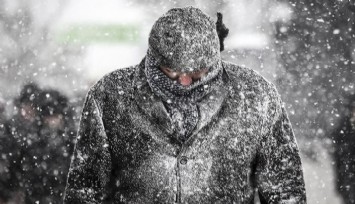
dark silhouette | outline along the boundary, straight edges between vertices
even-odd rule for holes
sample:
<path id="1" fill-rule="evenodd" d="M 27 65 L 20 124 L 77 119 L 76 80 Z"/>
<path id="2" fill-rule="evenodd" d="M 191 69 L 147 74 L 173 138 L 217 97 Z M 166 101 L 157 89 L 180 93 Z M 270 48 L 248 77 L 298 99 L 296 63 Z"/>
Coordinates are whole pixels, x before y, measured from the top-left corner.
<path id="1" fill-rule="evenodd" d="M 68 172 L 70 163 L 70 154 L 73 150 L 74 143 L 73 139 L 74 131 L 73 112 L 66 97 L 57 91 L 53 90 L 40 90 L 35 84 L 29 84 L 24 87 L 19 98 L 15 100 L 15 106 L 17 111 L 13 118 L 7 124 L 7 136 L 3 140 L 3 148 L 6 149 L 7 170 L 4 174 L 1 189 L 8 192 L 5 198 L 14 200 L 15 197 L 23 197 L 17 202 L 34 203 L 37 201 L 40 203 L 61 203 L 66 181 L 66 176 Z"/>
<path id="2" fill-rule="evenodd" d="M 8 170 L 8 161 L 4 158 L 6 158 L 6 154 L 4 154 L 5 146 L 2 142 L 3 142 L 5 137 L 6 137 L 6 131 L 5 126 L 6 128 L 5 108 L 5 103 L 4 99 L 3 99 L 0 94 L 0 204 L 1 204 L 5 202 L 6 195 L 5 188 L 4 184 L 5 184 L 8 177 L 6 176 L 5 175 Z"/>
<path id="3" fill-rule="evenodd" d="M 219 13 L 218 11 L 217 16 L 216 28 L 219 39 L 220 45 L 220 51 L 224 51 L 224 41 L 226 37 L 227 37 L 229 33 L 229 29 L 227 28 L 223 22 L 223 17 L 222 13 Z"/>
<path id="4" fill-rule="evenodd" d="M 0 139 L 0 149 L 2 153 L 0 160 L 3 166 L 3 171 L 0 172 L 0 186 L 1 192 L 0 196 L 5 200 L 12 198 L 18 198 L 17 203 L 23 198 L 21 189 L 25 187 L 21 181 L 24 175 L 22 171 L 22 158 L 24 154 L 23 149 L 27 147 L 31 143 L 32 139 L 37 137 L 40 120 L 38 109 L 38 105 L 40 90 L 37 85 L 33 83 L 29 83 L 24 86 L 18 98 L 14 99 L 14 108 L 15 112 L 13 116 L 10 120 L 5 122 L 5 128 L 3 136 Z"/>
<path id="5" fill-rule="evenodd" d="M 332 135 L 335 142 L 335 146 L 334 157 L 336 163 L 335 167 L 336 177 L 336 186 L 338 191 L 342 197 L 345 204 L 355 204 L 355 94 L 354 96 L 349 97 L 343 118 L 336 129 Z"/>

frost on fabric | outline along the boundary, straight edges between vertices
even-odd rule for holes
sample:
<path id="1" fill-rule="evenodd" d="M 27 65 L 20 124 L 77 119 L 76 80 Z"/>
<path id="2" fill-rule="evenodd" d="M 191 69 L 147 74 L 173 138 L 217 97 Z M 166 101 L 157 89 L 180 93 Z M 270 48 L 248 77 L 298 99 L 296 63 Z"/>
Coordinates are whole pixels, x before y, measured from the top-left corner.
<path id="1" fill-rule="evenodd" d="M 152 29 L 149 39 L 150 51 L 155 56 L 159 56 L 161 65 L 167 66 L 174 70 L 184 72 L 191 72 L 196 71 L 202 68 L 209 68 L 213 69 L 216 62 L 220 60 L 220 48 L 218 36 L 215 28 L 215 24 L 212 19 L 204 14 L 198 9 L 192 7 L 182 8 L 178 8 L 172 9 L 163 16 L 157 20 Z"/>
<path id="2" fill-rule="evenodd" d="M 89 200 L 94 203 L 103 200 L 127 203 L 174 203 L 178 198 L 181 203 L 198 203 L 203 200 L 207 203 L 249 203 L 254 197 L 254 189 L 258 187 L 261 197 L 271 203 L 305 203 L 305 191 L 300 159 L 296 142 L 288 118 L 278 94 L 272 85 L 249 69 L 238 67 L 232 64 L 222 63 L 227 73 L 222 90 L 210 94 L 198 105 L 205 122 L 200 121 L 190 139 L 183 143 L 177 141 L 171 128 L 171 122 L 162 104 L 152 93 L 147 82 L 144 78 L 144 62 L 137 66 L 115 71 L 102 79 L 89 92 L 84 110 L 90 114 L 83 116 L 75 156 L 71 167 L 67 189 L 66 203 Z M 88 156 L 83 164 L 81 161 L 84 155 Z M 117 93 L 122 90 L 126 93 L 122 95 Z M 85 196 L 77 192 L 85 192 Z"/>
<path id="3" fill-rule="evenodd" d="M 218 36 L 213 21 L 198 9 L 188 7 L 172 9 L 157 21 L 152 30 L 149 40 L 149 48 L 146 56 L 139 65 L 115 71 L 107 75 L 92 87 L 86 98 L 74 157 L 70 170 L 65 200 L 66 203 L 100 203 L 104 201 L 108 203 L 225 203 L 249 204 L 253 202 L 256 190 L 264 203 L 306 203 L 305 191 L 301 163 L 295 138 L 286 113 L 275 87 L 253 71 L 220 60 Z M 160 65 L 170 66 L 174 71 L 197 71 L 203 68 L 209 68 L 209 73 L 205 77 L 186 87 L 179 85 L 158 70 Z"/>

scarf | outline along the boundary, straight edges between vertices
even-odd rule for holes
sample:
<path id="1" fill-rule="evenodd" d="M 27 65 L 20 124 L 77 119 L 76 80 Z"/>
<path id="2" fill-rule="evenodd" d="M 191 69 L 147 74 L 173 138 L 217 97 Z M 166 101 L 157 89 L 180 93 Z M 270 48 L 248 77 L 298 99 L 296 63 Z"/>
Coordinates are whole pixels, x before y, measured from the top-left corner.
<path id="1" fill-rule="evenodd" d="M 183 142 L 187 140 L 196 126 L 199 120 L 199 112 L 197 104 L 201 100 L 209 93 L 220 85 L 222 84 L 222 71 L 220 63 L 216 63 L 210 70 L 219 70 L 209 72 L 206 76 L 187 87 L 181 85 L 164 74 L 159 68 L 159 61 L 152 56 L 148 50 L 148 55 L 146 56 L 145 67 L 145 72 L 149 84 L 154 94 L 161 98 L 173 123 L 174 129 L 179 140 Z"/>
<path id="2" fill-rule="evenodd" d="M 199 121 L 200 116 L 198 106 L 198 102 L 222 83 L 222 68 L 220 54 L 220 47 L 219 38 L 216 30 L 216 26 L 212 19 L 199 9 L 191 7 L 175 8 L 170 10 L 156 21 L 150 33 L 149 40 L 149 48 L 146 56 L 145 67 L 145 72 L 149 84 L 154 94 L 161 98 L 169 114 L 178 138 L 182 141 L 186 141 L 193 131 Z M 184 72 L 195 72 L 207 68 L 209 72 L 206 76 L 188 86 L 181 85 L 164 74 L 159 67 L 162 65 L 166 66 L 175 71 Z"/>

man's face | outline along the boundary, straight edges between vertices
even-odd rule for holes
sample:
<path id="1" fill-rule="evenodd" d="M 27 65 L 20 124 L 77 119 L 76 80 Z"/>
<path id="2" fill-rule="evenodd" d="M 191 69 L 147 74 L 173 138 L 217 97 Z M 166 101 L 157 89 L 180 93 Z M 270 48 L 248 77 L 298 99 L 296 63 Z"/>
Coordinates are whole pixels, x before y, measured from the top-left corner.
<path id="1" fill-rule="evenodd" d="M 33 122 L 35 119 L 37 113 L 35 109 L 36 108 L 34 108 L 29 104 L 25 104 L 27 103 L 23 104 L 22 104 L 20 109 L 20 113 L 22 117 L 26 120 Z"/>
<path id="2" fill-rule="evenodd" d="M 167 76 L 171 79 L 174 80 L 175 80 L 180 84 L 184 86 L 188 86 L 192 84 L 194 82 L 199 80 L 208 74 L 208 69 L 206 68 L 200 69 L 199 71 L 191 72 L 179 72 L 175 71 L 168 67 L 164 66 L 160 66 L 160 70 Z"/>
<path id="3" fill-rule="evenodd" d="M 44 117 L 44 124 L 51 129 L 55 130 L 63 128 L 64 125 L 63 116 L 62 114 L 56 114 L 52 115 Z"/>

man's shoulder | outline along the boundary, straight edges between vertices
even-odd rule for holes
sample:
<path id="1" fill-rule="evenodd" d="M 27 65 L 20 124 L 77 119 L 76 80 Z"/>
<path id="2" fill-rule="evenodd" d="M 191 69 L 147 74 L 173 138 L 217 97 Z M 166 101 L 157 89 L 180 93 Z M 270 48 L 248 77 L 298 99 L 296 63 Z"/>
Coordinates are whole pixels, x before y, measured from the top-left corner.
<path id="1" fill-rule="evenodd" d="M 269 81 L 261 75 L 254 70 L 253 69 L 241 66 L 228 62 L 223 61 L 223 66 L 227 73 L 229 80 L 231 88 L 235 94 L 236 92 L 238 95 L 243 94 L 253 95 L 256 97 L 268 97 L 275 98 L 279 97 L 279 95 L 274 84 Z"/>
<path id="2" fill-rule="evenodd" d="M 113 95 L 117 96 L 121 95 L 123 96 L 130 92 L 133 87 L 133 84 L 135 72 L 138 67 L 138 65 L 134 65 L 129 67 L 117 69 L 109 73 L 104 76 L 99 80 L 90 88 L 89 93 L 93 95 L 97 98 L 102 98 L 103 95 Z"/>
<path id="3" fill-rule="evenodd" d="M 229 78 L 232 82 L 237 81 L 240 83 L 247 84 L 256 84 L 264 86 L 273 86 L 273 84 L 266 79 L 264 77 L 254 70 L 250 68 L 242 66 L 237 65 L 230 62 L 223 61 L 223 65 L 229 77 Z"/>

